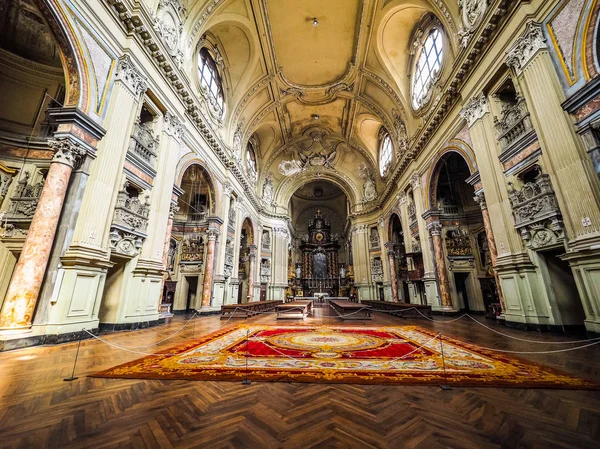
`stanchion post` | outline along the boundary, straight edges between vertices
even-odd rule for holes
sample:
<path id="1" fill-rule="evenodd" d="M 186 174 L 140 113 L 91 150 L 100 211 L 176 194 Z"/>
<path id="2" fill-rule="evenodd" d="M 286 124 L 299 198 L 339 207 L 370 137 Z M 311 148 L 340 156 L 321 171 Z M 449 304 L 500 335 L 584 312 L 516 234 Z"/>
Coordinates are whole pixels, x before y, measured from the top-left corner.
<path id="1" fill-rule="evenodd" d="M 242 385 L 251 385 L 251 381 L 248 378 L 248 352 L 249 346 L 248 348 L 249 342 L 249 329 L 247 329 L 246 340 L 245 362 L 245 378 L 242 382 Z"/>
<path id="2" fill-rule="evenodd" d="M 452 389 L 449 385 L 447 379 L 447 375 L 446 370 L 444 353 L 443 348 L 443 341 L 442 334 L 438 332 L 439 341 L 440 339 L 440 344 L 442 360 L 443 368 L 444 380 L 445 384 L 439 386 L 443 390 L 452 390 Z"/>
<path id="3" fill-rule="evenodd" d="M 80 350 L 81 341 L 83 334 L 85 331 L 85 329 L 82 329 L 79 336 L 77 348 L 75 357 L 71 376 L 63 379 L 65 381 L 72 381 L 78 379 L 78 377 L 74 376 L 76 365 L 78 359 L 78 355 Z"/>

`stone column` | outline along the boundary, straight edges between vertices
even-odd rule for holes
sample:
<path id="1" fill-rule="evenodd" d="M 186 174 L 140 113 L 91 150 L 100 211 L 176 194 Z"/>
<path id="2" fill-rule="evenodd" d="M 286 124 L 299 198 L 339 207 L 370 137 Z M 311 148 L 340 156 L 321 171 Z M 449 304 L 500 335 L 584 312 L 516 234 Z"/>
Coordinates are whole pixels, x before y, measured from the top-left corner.
<path id="1" fill-rule="evenodd" d="M 271 276 L 269 288 L 271 292 L 270 299 L 285 300 L 285 293 L 288 283 L 288 248 L 291 238 L 286 222 L 274 223 L 271 241 L 272 252 L 271 267 Z"/>
<path id="2" fill-rule="evenodd" d="M 248 302 L 254 301 L 254 282 L 256 267 L 257 249 L 257 245 L 249 245 L 249 258 L 248 281 Z"/>
<path id="3" fill-rule="evenodd" d="M 505 307 L 501 284 L 496 268 L 498 255 L 495 240 L 493 233 L 489 211 L 488 211 L 484 193 L 479 191 L 473 199 L 480 205 L 483 219 L 483 222 L 489 249 L 492 268 L 498 292 L 498 294 L 501 305 L 502 314 L 504 314 Z"/>
<path id="4" fill-rule="evenodd" d="M 211 297 L 213 282 L 214 265 L 216 240 L 219 234 L 219 229 L 209 227 L 207 234 L 207 248 L 206 257 L 204 263 L 204 275 L 202 295 L 202 300 L 201 304 L 203 308 L 211 306 Z"/>
<path id="5" fill-rule="evenodd" d="M 427 228 L 433 242 L 433 251 L 436 264 L 440 297 L 442 310 L 455 311 L 453 306 L 450 292 L 450 288 L 447 269 L 444 255 L 442 238 L 441 234 L 442 230 L 442 224 L 438 221 L 428 223 Z"/>
<path id="6" fill-rule="evenodd" d="M 392 300 L 395 302 L 399 302 L 398 289 L 397 273 L 396 266 L 396 261 L 394 248 L 395 244 L 392 242 L 385 243 L 385 247 L 387 251 L 390 273 L 390 277 L 392 296 Z"/>
<path id="7" fill-rule="evenodd" d="M 20 256 L 14 271 L 0 315 L 0 329 L 14 329 L 31 327 L 33 315 L 51 250 L 72 170 L 78 159 L 87 152 L 80 144 L 70 137 L 63 137 L 56 140 L 48 140 L 49 147 L 56 152 L 49 169 L 43 189 Z"/>

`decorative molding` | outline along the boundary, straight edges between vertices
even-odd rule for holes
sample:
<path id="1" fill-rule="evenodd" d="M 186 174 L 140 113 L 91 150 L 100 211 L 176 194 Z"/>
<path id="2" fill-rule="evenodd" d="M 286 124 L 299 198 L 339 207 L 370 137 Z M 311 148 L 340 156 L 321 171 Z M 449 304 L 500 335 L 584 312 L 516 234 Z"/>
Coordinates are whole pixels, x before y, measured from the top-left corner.
<path id="1" fill-rule="evenodd" d="M 429 232 L 432 238 L 433 237 L 439 237 L 441 236 L 442 228 L 443 228 L 440 222 L 436 221 L 435 222 L 428 223 L 426 228 Z"/>
<path id="2" fill-rule="evenodd" d="M 547 49 L 546 38 L 544 37 L 542 24 L 531 21 L 527 25 L 525 31 L 512 47 L 506 53 L 506 64 L 514 69 L 519 76 L 525 68 L 534 57 L 541 50 Z"/>
<path id="3" fill-rule="evenodd" d="M 485 94 L 483 92 L 473 97 L 460 112 L 460 116 L 466 121 L 469 128 L 470 128 L 474 125 L 476 121 L 482 119 L 489 111 L 489 106 L 487 98 Z"/>
<path id="4" fill-rule="evenodd" d="M 67 165 L 71 167 L 75 167 L 80 159 L 87 154 L 87 151 L 77 142 L 68 137 L 60 137 L 56 139 L 48 139 L 48 147 L 55 152 L 53 159 L 53 163 L 59 163 Z"/>
<path id="5" fill-rule="evenodd" d="M 118 61 L 116 76 L 116 80 L 121 81 L 124 86 L 138 99 L 148 88 L 147 79 L 134 65 L 129 55 L 125 54 Z"/>
<path id="6" fill-rule="evenodd" d="M 487 205 L 484 193 L 483 192 L 479 192 L 477 193 L 476 193 L 473 199 L 480 207 L 482 211 L 487 209 Z"/>
<path id="7" fill-rule="evenodd" d="M 183 137 L 185 130 L 181 119 L 171 113 L 167 112 L 164 116 L 164 132 L 168 135 L 174 137 L 177 141 L 181 141 Z"/>

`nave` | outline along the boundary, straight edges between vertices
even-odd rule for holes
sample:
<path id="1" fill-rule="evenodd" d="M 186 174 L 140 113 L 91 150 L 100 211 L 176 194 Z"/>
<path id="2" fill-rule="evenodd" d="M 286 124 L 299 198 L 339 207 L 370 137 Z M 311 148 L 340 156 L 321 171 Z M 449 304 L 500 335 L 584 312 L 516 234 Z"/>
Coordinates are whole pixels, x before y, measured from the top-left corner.
<path id="1" fill-rule="evenodd" d="M 260 382 L 245 386 L 238 382 L 203 382 L 107 379 L 86 377 L 100 370 L 138 358 L 140 354 L 122 351 L 96 340 L 85 340 L 81 344 L 75 375 L 80 378 L 70 383 L 62 380 L 71 375 L 77 343 L 29 348 L 0 354 L 0 448 L 274 448 L 279 447 L 318 448 L 512 448 L 595 448 L 600 440 L 600 392 L 567 390 L 472 388 L 455 387 L 450 391 L 429 387 Z M 557 345 L 525 343 L 496 334 L 465 318 L 450 323 L 451 318 L 435 316 L 433 322 L 422 319 L 401 319 L 374 312 L 372 325 L 417 325 L 469 343 L 515 351 L 555 351 Z M 525 355 L 526 359 L 594 380 L 600 379 L 600 362 L 597 345 L 579 350 L 555 354 Z M 190 317 L 176 316 L 166 325 L 148 329 L 101 335 L 110 343 L 149 352 L 148 345 L 169 337 L 182 327 Z M 159 351 L 239 322 L 220 320 L 218 316 L 205 316 L 192 321 L 178 334 L 154 348 Z M 479 321 L 506 335 L 543 342 L 577 340 L 582 337 L 526 332 L 505 328 L 478 317 Z M 329 324 L 353 326 L 330 316 L 307 318 L 304 324 Z M 276 324 L 273 314 L 242 320 L 244 324 Z"/>

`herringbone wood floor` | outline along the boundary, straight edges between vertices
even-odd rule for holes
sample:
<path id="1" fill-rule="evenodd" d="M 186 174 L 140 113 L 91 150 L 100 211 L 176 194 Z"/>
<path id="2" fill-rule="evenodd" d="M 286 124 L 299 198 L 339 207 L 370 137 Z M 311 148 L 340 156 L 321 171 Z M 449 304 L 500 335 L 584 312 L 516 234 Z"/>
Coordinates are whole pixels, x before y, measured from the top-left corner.
<path id="1" fill-rule="evenodd" d="M 140 357 L 106 346 L 98 341 L 84 341 L 77 368 L 78 381 L 68 382 L 61 380 L 70 374 L 77 343 L 0 353 L 0 448 L 377 448 L 597 448 L 600 444 L 600 392 L 479 388 L 455 388 L 449 392 L 435 387 L 417 387 L 275 383 L 254 383 L 250 386 L 225 382 L 153 381 L 90 378 L 85 375 Z M 430 323 L 424 320 L 404 320 L 376 314 L 372 324 L 414 324 L 438 330 L 453 337 L 485 346 L 530 351 L 554 350 L 557 346 L 517 342 L 495 334 L 465 319 L 453 324 Z M 574 352 L 526 357 L 574 374 L 600 379 L 600 346 Z M 168 325 L 140 331 L 116 333 L 105 337 L 112 342 L 128 346 L 145 345 L 169 336 L 185 322 L 184 318 L 175 318 Z M 158 348 L 164 349 L 198 335 L 218 329 L 223 324 L 217 316 L 197 319 L 181 333 Z M 498 330 L 527 339 L 563 341 L 568 337 L 512 330 L 494 325 Z M 341 324 L 334 318 L 315 318 L 306 322 Z M 250 322 L 275 323 L 272 317 L 257 317 Z"/>

